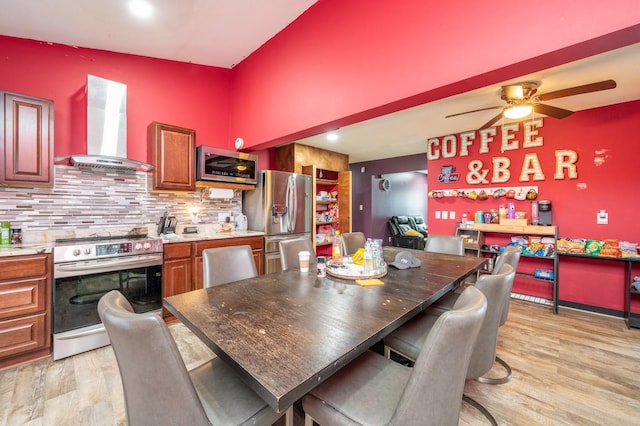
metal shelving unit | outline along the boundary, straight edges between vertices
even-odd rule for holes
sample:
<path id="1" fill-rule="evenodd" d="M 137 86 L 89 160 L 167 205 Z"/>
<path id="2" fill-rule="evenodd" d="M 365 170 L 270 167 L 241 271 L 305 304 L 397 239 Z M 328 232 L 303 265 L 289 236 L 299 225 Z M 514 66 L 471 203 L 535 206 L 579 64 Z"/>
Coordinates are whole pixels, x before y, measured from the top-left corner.
<path id="1" fill-rule="evenodd" d="M 625 276 L 624 280 L 625 286 L 624 319 L 628 328 L 640 328 L 640 313 L 635 314 L 631 312 L 631 299 L 634 297 L 640 297 L 640 293 L 632 286 L 632 269 L 634 264 L 640 264 L 640 258 L 632 258 L 612 257 L 586 254 L 564 253 L 560 252 L 559 256 L 594 260 L 623 262 L 625 269 Z"/>
<path id="2" fill-rule="evenodd" d="M 553 237 L 555 245 L 558 237 L 556 226 L 507 225 L 491 224 L 475 224 L 470 228 L 464 228 L 456 225 L 456 235 L 470 235 L 474 242 L 465 243 L 465 250 L 471 254 L 475 253 L 478 257 L 488 254 L 496 255 L 500 253 L 490 250 L 482 250 L 482 245 L 486 242 L 485 234 L 504 234 L 528 236 L 542 236 Z M 558 254 L 554 251 L 553 256 L 534 256 L 523 254 L 520 256 L 526 258 L 547 260 L 553 262 L 553 279 L 538 277 L 531 273 L 520 271 L 516 271 L 517 277 L 547 283 L 552 285 L 553 310 L 554 314 L 558 314 Z"/>

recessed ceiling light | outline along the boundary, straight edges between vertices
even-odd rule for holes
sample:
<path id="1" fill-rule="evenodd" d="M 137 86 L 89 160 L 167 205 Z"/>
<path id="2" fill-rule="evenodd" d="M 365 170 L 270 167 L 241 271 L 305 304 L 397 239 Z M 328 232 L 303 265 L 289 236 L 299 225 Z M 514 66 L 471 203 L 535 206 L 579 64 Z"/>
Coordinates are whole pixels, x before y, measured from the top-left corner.
<path id="1" fill-rule="evenodd" d="M 339 136 L 337 132 L 330 132 L 326 134 L 326 139 L 329 141 L 337 141 L 339 138 Z"/>
<path id="2" fill-rule="evenodd" d="M 153 7 L 148 1 L 144 0 L 131 0 L 128 4 L 129 9 L 132 14 L 137 17 L 142 18 L 147 18 L 153 15 L 154 11 Z"/>

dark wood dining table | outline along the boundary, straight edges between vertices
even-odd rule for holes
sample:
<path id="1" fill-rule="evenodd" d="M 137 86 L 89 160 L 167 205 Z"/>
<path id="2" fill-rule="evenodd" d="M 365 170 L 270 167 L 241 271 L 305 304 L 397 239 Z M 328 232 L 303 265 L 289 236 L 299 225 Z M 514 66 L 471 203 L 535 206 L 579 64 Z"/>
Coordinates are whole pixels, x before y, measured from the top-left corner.
<path id="1" fill-rule="evenodd" d="M 384 259 L 387 264 L 393 261 L 398 251 L 409 251 L 422 262 L 418 268 L 399 269 L 389 266 L 387 275 L 379 279 L 385 284 L 380 286 L 361 286 L 354 281 L 332 277 L 318 278 L 315 270 L 305 273 L 295 270 L 264 275 L 220 286 L 197 290 L 164 298 L 164 306 L 212 349 L 214 353 L 235 369 L 243 380 L 247 384 L 278 412 L 284 411 L 301 397 L 457 285 L 482 267 L 486 260 L 478 257 L 445 255 L 392 247 L 383 247 Z"/>

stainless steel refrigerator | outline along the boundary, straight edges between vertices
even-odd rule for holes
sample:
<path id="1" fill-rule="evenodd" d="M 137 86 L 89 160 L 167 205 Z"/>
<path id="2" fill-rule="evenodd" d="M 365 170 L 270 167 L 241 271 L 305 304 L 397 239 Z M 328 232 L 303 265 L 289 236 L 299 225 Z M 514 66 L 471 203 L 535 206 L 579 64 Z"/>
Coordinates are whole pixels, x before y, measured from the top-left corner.
<path id="1" fill-rule="evenodd" d="M 248 229 L 265 232 L 264 267 L 266 273 L 281 271 L 279 248 L 279 242 L 288 239 L 305 237 L 311 239 L 312 217 L 312 180 L 311 176 L 280 171 L 267 170 L 259 173 L 256 190 L 244 192 L 243 211 L 247 218 Z"/>

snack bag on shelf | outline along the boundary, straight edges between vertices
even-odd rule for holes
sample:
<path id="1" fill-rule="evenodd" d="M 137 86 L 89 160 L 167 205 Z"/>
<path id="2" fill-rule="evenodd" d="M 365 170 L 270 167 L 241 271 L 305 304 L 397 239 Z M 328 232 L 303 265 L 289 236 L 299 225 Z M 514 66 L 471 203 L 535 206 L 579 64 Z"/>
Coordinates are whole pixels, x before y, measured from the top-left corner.
<path id="1" fill-rule="evenodd" d="M 526 246 L 517 242 L 513 242 L 513 241 L 502 247 L 500 247 L 499 251 L 502 252 L 503 252 L 506 247 L 511 246 L 518 248 L 520 251 L 520 252 L 524 254 L 524 251 Z"/>
<path id="2" fill-rule="evenodd" d="M 571 248 L 571 242 L 569 239 L 565 238 L 559 238 L 557 242 L 557 248 L 559 253 L 569 253 Z"/>
<path id="3" fill-rule="evenodd" d="M 640 257 L 638 254 L 638 244 L 625 241 L 622 241 L 618 244 L 620 245 L 621 253 L 621 257 L 626 258 L 636 258 Z"/>
<path id="4" fill-rule="evenodd" d="M 617 257 L 621 257 L 621 251 L 617 240 L 613 239 L 607 239 L 603 241 L 603 246 L 600 251 L 600 256 Z"/>
<path id="5" fill-rule="evenodd" d="M 524 236 L 512 236 L 511 239 L 511 243 L 514 243 L 511 245 L 516 245 L 527 246 L 529 242 L 528 237 Z"/>
<path id="6" fill-rule="evenodd" d="M 585 253 L 586 241 L 585 239 L 572 239 L 568 241 L 570 242 L 569 254 L 570 253 L 579 254 L 583 254 Z"/>
<path id="7" fill-rule="evenodd" d="M 598 240 L 587 240 L 585 246 L 585 252 L 586 254 L 595 255 L 599 255 L 602 248 L 604 244 L 602 241 Z"/>

